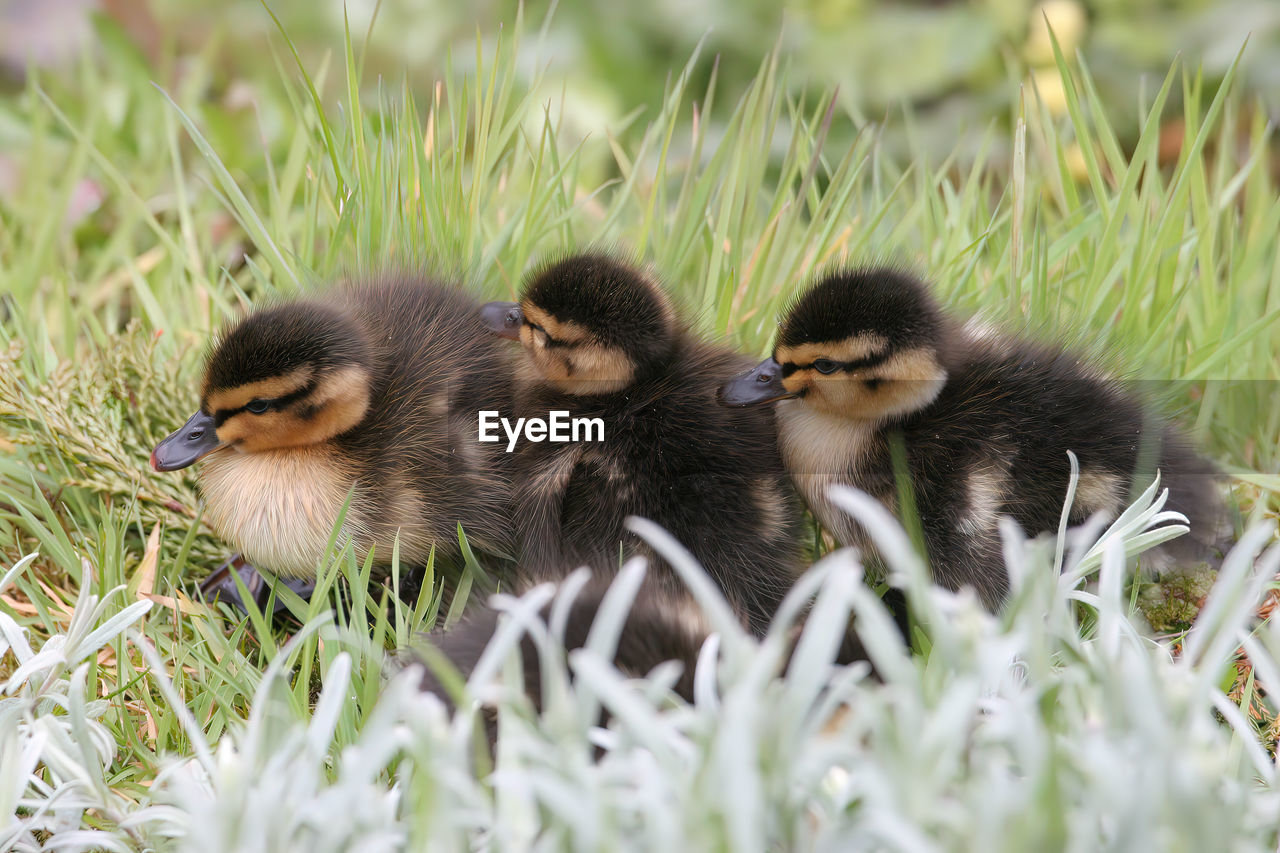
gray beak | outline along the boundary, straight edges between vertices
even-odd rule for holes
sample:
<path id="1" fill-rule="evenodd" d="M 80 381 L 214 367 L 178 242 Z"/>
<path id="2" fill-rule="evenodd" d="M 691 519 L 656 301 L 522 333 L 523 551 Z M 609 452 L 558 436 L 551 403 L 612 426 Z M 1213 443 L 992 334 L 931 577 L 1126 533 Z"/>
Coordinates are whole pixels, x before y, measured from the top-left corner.
<path id="1" fill-rule="evenodd" d="M 782 371 L 780 365 L 772 358 L 768 358 L 751 370 L 732 379 L 721 386 L 717 395 L 718 401 L 724 406 L 741 407 L 763 404 L 786 398 L 797 397 L 797 393 L 789 391 L 782 385 Z"/>
<path id="2" fill-rule="evenodd" d="M 492 333 L 508 339 L 519 339 L 519 330 L 523 322 L 523 314 L 518 304 L 513 302 L 491 302 L 482 306 L 480 310 L 481 319 L 486 329 Z"/>
<path id="3" fill-rule="evenodd" d="M 154 470 L 163 472 L 181 469 L 189 466 L 206 454 L 220 446 L 220 442 L 217 436 L 213 416 L 197 410 L 183 426 L 160 442 L 151 453 L 150 464 Z"/>

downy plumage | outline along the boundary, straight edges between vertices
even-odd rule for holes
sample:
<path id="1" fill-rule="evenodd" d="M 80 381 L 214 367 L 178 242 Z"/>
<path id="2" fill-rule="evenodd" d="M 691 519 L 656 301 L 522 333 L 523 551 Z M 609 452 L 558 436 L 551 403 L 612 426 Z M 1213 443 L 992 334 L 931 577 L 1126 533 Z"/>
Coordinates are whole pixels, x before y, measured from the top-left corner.
<path id="1" fill-rule="evenodd" d="M 1096 512 L 1114 516 L 1126 506 L 1133 485 L 1147 487 L 1158 470 L 1170 493 L 1168 508 L 1184 513 L 1201 541 L 1214 538 L 1219 510 L 1213 467 L 1196 455 L 1186 440 L 1117 382 L 1067 351 L 1014 338 L 974 324 L 962 325 L 943 312 L 920 280 L 890 268 L 840 270 L 822 278 L 794 303 L 781 322 L 773 356 L 721 388 L 721 401 L 732 407 L 776 402 L 781 450 L 794 482 L 825 527 L 844 545 L 867 544 L 861 529 L 828 501 L 827 490 L 834 482 L 855 486 L 895 508 L 900 504 L 891 448 L 898 436 L 934 576 L 950 589 L 972 586 L 990 608 L 1000 605 L 1008 589 L 996 524 L 1006 514 L 1032 534 L 1057 529 L 1070 477 L 1068 450 L 1079 458 L 1080 478 L 1070 518 L 1077 524 Z"/>
<path id="2" fill-rule="evenodd" d="M 226 331 L 208 356 L 197 413 L 156 447 L 150 460 L 155 470 L 170 471 L 201 462 L 197 475 L 207 523 L 255 564 L 289 577 L 313 577 L 343 507 L 351 496 L 340 534 L 362 558 L 373 548 L 377 564 L 389 563 L 397 534 L 402 563 L 422 565 L 434 545 L 443 555 L 457 552 L 459 522 L 478 549 L 509 554 L 514 544 L 508 511 L 509 461 L 499 448 L 476 441 L 477 410 L 511 405 L 509 353 L 483 333 L 474 302 L 458 290 L 421 279 L 400 278 L 340 287 L 320 295 L 259 310 Z"/>
<path id="3" fill-rule="evenodd" d="M 654 559 L 651 580 L 679 589 L 679 580 L 622 525 L 630 514 L 654 520 L 687 546 L 716 581 L 750 628 L 761 633 L 800 567 L 800 509 L 778 455 L 772 413 L 767 410 L 726 410 L 714 401 L 718 385 L 749 362 L 736 353 L 701 340 L 678 321 L 667 294 L 647 275 L 611 257 L 586 253 L 547 265 L 529 279 L 518 303 L 489 303 L 483 313 L 492 332 L 520 341 L 524 353 L 517 383 L 517 415 L 543 417 L 556 410 L 604 422 L 604 441 L 574 443 L 524 442 L 517 451 L 513 510 L 520 529 L 521 568 L 528 581 L 554 580 L 582 564 L 611 577 L 622 554 L 643 553 Z"/>

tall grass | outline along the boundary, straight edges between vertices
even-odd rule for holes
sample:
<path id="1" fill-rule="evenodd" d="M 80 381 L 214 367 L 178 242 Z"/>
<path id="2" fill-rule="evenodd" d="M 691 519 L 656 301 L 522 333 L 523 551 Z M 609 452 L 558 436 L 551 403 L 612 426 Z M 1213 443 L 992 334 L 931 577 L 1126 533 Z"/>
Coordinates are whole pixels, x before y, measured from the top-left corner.
<path id="1" fill-rule="evenodd" d="M 304 65 L 281 32 L 269 72 L 227 79 L 200 54 L 184 58 L 182 75 L 161 89 L 126 42 L 107 33 L 102 57 L 70 77 L 31 77 L 20 95 L 0 101 L 0 131 L 24 175 L 0 203 L 0 564 L 15 567 L 0 585 L 1 699 L 1 843 L 67 849 L 269 849 L 411 843 L 562 846 L 907 847 L 1215 847 L 1276 846 L 1272 735 L 1255 731 L 1244 709 L 1276 710 L 1260 690 L 1279 675 L 1271 627 L 1248 634 L 1248 615 L 1276 558 L 1250 573 L 1267 528 L 1246 537 L 1179 658 L 1141 635 L 1119 584 L 1122 546 L 1142 531 L 1115 532 L 1080 571 L 1054 578 L 1052 549 L 1011 538 L 1006 554 L 1021 586 L 1009 613 L 992 620 L 970 601 L 916 588 L 914 602 L 928 614 L 928 652 L 908 657 L 846 554 L 831 557 L 801 586 L 820 593 L 793 676 L 777 681 L 778 637 L 759 647 L 727 625 L 706 658 L 694 707 L 671 702 L 668 670 L 629 684 L 589 652 L 572 657 L 577 678 L 539 722 L 508 688 L 496 773 L 482 775 L 468 717 L 452 721 L 402 677 L 385 684 L 385 652 L 437 620 L 438 596 L 409 609 L 364 594 L 369 567 L 333 553 L 320 583 L 354 591 L 326 616 L 327 596 L 288 602 L 303 631 L 213 612 L 186 597 L 184 580 L 215 566 L 224 548 L 202 526 L 190 481 L 148 472 L 146 451 L 194 405 L 193 380 L 209 333 L 254 302 L 369 268 L 426 266 L 488 295 L 510 294 L 536 259 L 585 244 L 617 245 L 655 266 L 698 326 L 756 352 L 767 348 L 778 309 L 816 268 L 883 257 L 920 268 L 956 308 L 1088 345 L 1110 366 L 1165 383 L 1172 406 L 1230 471 L 1247 518 L 1275 517 L 1280 480 L 1280 396 L 1272 393 L 1280 293 L 1280 216 L 1264 112 L 1232 86 L 1207 87 L 1195 71 L 1176 68 L 1134 116 L 1107 115 L 1080 60 L 1058 55 L 1066 103 L 1009 91 L 1016 139 L 939 162 L 887 155 L 877 126 L 849 118 L 834 91 L 791 97 L 786 56 L 769 55 L 724 122 L 709 121 L 719 84 L 691 85 L 715 60 L 699 53 L 672 75 L 635 145 L 601 128 L 584 138 L 566 133 L 560 95 L 515 70 L 547 48 L 521 24 L 476 43 L 474 59 L 412 69 L 438 78 L 425 104 L 404 82 L 368 78 L 349 38 L 324 64 Z M 826 686 L 834 626 L 853 607 L 884 684 L 851 669 Z M 1256 678 L 1234 702 L 1225 698 L 1236 644 L 1244 641 Z M 1157 142 L 1180 119 L 1178 157 L 1167 163 Z M 1122 122 L 1142 128 L 1134 151 L 1120 147 Z M 346 81 L 341 103 L 323 99 L 330 78 Z M 593 728 L 599 703 L 613 712 L 613 730 Z M 1096 592 L 1074 585 L 1101 565 Z"/>

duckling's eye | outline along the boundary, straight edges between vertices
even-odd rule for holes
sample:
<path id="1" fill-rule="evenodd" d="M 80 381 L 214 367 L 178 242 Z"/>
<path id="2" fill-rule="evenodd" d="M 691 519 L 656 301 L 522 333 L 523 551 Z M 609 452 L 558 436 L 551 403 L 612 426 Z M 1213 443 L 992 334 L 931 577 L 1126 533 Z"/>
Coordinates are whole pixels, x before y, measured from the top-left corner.
<path id="1" fill-rule="evenodd" d="M 550 348 L 560 346 L 560 342 L 552 338 L 548 332 L 541 326 L 535 323 L 525 320 L 526 323 L 537 336 L 544 346 Z"/>
<path id="2" fill-rule="evenodd" d="M 832 360 L 824 358 L 814 360 L 811 366 L 823 374 L 829 374 L 833 373 L 840 368 L 840 364 Z"/>
<path id="3" fill-rule="evenodd" d="M 269 409 L 270 405 L 269 401 L 261 399 L 254 399 L 245 405 L 245 409 L 252 414 L 259 415 L 264 413 Z"/>

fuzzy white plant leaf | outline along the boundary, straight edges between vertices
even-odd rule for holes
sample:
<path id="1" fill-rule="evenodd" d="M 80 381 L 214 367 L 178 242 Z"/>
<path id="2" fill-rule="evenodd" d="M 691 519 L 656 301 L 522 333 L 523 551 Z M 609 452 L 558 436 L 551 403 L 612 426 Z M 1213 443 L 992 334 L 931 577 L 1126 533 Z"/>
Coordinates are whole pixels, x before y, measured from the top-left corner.
<path id="1" fill-rule="evenodd" d="M 495 679 L 504 662 L 526 633 L 534 630 L 534 625 L 539 623 L 538 612 L 552 600 L 555 594 L 554 586 L 542 584 L 520 598 L 503 595 L 494 595 L 491 599 L 491 605 L 505 613 L 498 627 L 474 668 L 468 680 L 468 686 L 474 696 L 487 695 L 487 688 Z"/>
<path id="2" fill-rule="evenodd" d="M 632 516 L 626 520 L 626 527 L 647 542 L 667 561 L 688 588 L 709 621 L 714 631 L 722 636 L 726 651 L 735 648 L 739 641 L 746 638 L 745 630 L 717 587 L 689 551 L 663 528 L 650 520 Z"/>
<path id="3" fill-rule="evenodd" d="M 19 664 L 24 664 L 32 658 L 33 654 L 26 636 L 27 632 L 11 617 L 7 614 L 0 612 L 0 659 L 11 650 Z"/>
<path id="4" fill-rule="evenodd" d="M 105 621 L 94 620 L 99 623 L 85 636 L 75 638 L 75 642 L 67 650 L 67 656 L 74 663 L 86 658 L 127 630 L 153 607 L 153 602 L 148 599 L 132 603 Z M 94 607 L 94 617 L 100 617 L 107 604 L 106 600 Z M 118 593 L 123 593 L 126 587 L 120 586 L 108 593 L 108 598 Z"/>
<path id="5" fill-rule="evenodd" d="M 1188 530 L 1186 517 L 1176 512 L 1162 511 L 1168 497 L 1168 489 L 1159 490 L 1159 475 L 1106 529 L 1076 563 L 1063 573 L 1064 583 L 1074 585 L 1100 567 L 1109 542 L 1115 540 L 1123 543 L 1124 557 L 1131 557 L 1185 534 Z"/>
<path id="6" fill-rule="evenodd" d="M 1264 545 L 1274 537 L 1273 531 L 1257 525 L 1245 533 L 1223 561 L 1216 582 L 1187 637 L 1182 658 L 1184 665 L 1204 669 L 1207 661 L 1224 661 L 1235 644 L 1237 634 L 1251 615 L 1265 584 L 1275 577 L 1280 561 L 1280 546 L 1272 547 L 1259 563 L 1255 562 Z"/>
<path id="7" fill-rule="evenodd" d="M 19 559 L 0 577 L 0 593 L 4 592 L 7 587 L 12 583 L 14 579 L 27 569 L 28 566 L 39 556 L 39 552 L 32 552 Z"/>
<path id="8" fill-rule="evenodd" d="M 0 711 L 0 771 L 0 803 L 15 810 L 0 839 L 15 849 L 347 850 L 418 849 L 1041 849 L 1273 847 L 1280 806 L 1273 763 L 1244 715 L 1222 692 L 1219 681 L 1242 637 L 1263 686 L 1280 679 L 1280 635 L 1270 628 L 1248 633 L 1253 604 L 1280 551 L 1255 559 L 1269 532 L 1251 532 L 1232 553 L 1180 660 L 1134 627 L 1124 591 L 1126 559 L 1162 519 L 1154 492 L 1123 523 L 1096 533 L 1097 585 L 1087 591 L 1051 572 L 1060 542 L 1027 539 L 1006 524 L 1004 550 L 1016 590 L 998 619 L 972 597 L 932 587 L 900 526 L 872 499 L 850 492 L 836 497 L 866 526 L 927 625 L 928 655 L 912 655 L 850 551 L 835 552 L 798 581 L 762 641 L 737 628 L 709 635 L 696 664 L 693 704 L 670 697 L 674 665 L 657 666 L 646 679 L 619 672 L 609 661 L 631 598 L 644 578 L 638 564 L 621 573 L 597 616 L 599 641 L 566 655 L 557 645 L 580 580 L 493 600 L 503 615 L 484 676 L 468 688 L 495 706 L 501 733 L 491 775 L 476 772 L 473 714 L 449 720 L 440 701 L 420 693 L 411 670 L 393 675 L 349 742 L 344 733 L 362 640 L 326 632 L 325 643 L 350 643 L 331 657 L 314 709 L 298 712 L 281 686 L 297 648 L 324 622 L 306 625 L 273 659 L 257 685 L 248 719 L 210 745 L 147 638 L 131 634 L 169 711 L 181 719 L 191 754 L 168 758 L 146 801 L 126 801 L 107 784 L 116 745 L 100 716 L 111 706 L 92 697 L 86 667 L 69 662 L 64 639 L 35 648 Z M 509 656 L 523 637 L 537 646 L 568 698 L 559 711 L 532 717 Z M 675 558 L 700 605 L 731 619 L 729 607 L 706 573 L 659 532 L 638 525 L 665 556 Z M 868 679 L 866 664 L 838 668 L 830 659 L 849 613 L 880 677 Z M 94 602 L 78 636 L 114 639 L 111 610 Z M 1070 531 L 1067 564 L 1093 533 Z M 1073 600 L 1095 608 L 1097 621 L 1083 627 Z"/>

